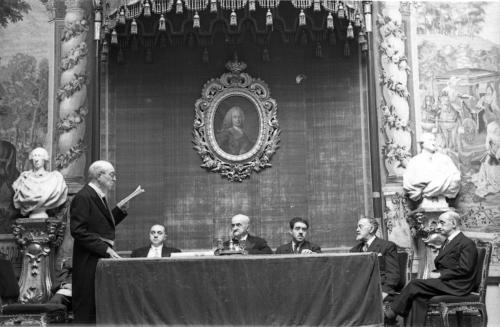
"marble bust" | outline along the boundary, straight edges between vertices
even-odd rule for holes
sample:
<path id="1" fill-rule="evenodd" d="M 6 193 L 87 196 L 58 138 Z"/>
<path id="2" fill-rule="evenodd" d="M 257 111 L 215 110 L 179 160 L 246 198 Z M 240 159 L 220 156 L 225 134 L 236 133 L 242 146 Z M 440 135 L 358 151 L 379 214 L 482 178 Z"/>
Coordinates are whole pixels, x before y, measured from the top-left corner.
<path id="1" fill-rule="evenodd" d="M 47 171 L 45 166 L 49 159 L 48 152 L 43 148 L 38 147 L 30 152 L 29 157 L 33 167 L 31 170 L 22 172 L 18 179 L 13 183 L 14 195 L 13 201 L 16 208 L 20 210 L 23 216 L 29 215 L 30 218 L 44 218 L 48 217 L 46 210 L 56 208 L 65 203 L 67 198 L 68 188 L 61 173 L 57 171 Z"/>
<path id="2" fill-rule="evenodd" d="M 411 200 L 416 201 L 422 201 L 422 206 L 426 205 L 435 206 L 438 201 L 440 207 L 448 207 L 445 198 L 454 198 L 459 194 L 461 177 L 460 172 L 452 160 L 448 155 L 437 151 L 436 140 L 434 135 L 430 133 L 424 133 L 421 138 L 421 142 L 422 152 L 410 159 L 403 175 L 403 188 Z"/>

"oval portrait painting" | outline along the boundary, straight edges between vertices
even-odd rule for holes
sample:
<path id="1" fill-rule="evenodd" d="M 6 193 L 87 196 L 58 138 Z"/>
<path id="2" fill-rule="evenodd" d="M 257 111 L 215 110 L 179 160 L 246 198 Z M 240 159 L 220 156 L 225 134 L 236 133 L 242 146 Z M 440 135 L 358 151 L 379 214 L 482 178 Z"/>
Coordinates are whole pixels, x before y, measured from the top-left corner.
<path id="1" fill-rule="evenodd" d="M 259 113 L 254 103 L 249 99 L 243 96 L 231 96 L 222 100 L 219 104 L 215 112 L 214 119 L 214 129 L 215 139 L 219 148 L 225 153 L 230 155 L 239 156 L 249 152 L 254 147 L 258 140 L 260 120 Z"/>

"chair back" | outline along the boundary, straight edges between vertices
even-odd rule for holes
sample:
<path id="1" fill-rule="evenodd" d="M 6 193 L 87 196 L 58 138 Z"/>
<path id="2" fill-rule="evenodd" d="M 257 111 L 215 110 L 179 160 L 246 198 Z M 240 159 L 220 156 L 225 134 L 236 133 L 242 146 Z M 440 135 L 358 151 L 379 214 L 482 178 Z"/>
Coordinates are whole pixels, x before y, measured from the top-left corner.
<path id="1" fill-rule="evenodd" d="M 476 275 L 476 282 L 477 288 L 476 290 L 479 295 L 480 301 L 481 303 L 485 303 L 486 298 L 487 280 L 489 272 L 489 267 L 491 258 L 492 246 L 492 242 L 484 242 L 479 240 L 475 240 L 476 245 L 478 252 L 478 263 L 476 267 L 477 270 Z"/>
<path id="2" fill-rule="evenodd" d="M 399 288 L 401 289 L 408 284 L 412 277 L 413 254 L 413 249 L 409 248 L 398 247 L 398 260 L 400 272 L 400 283 Z"/>

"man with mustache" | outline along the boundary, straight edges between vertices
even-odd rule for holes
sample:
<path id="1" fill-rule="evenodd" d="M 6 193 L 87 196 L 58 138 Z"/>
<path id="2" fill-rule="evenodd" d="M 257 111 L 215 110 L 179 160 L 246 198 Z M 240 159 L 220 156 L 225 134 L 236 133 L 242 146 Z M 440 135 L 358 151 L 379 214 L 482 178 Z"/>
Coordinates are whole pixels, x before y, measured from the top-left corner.
<path id="1" fill-rule="evenodd" d="M 242 214 L 238 214 L 232 217 L 231 224 L 232 239 L 233 245 L 241 249 L 249 254 L 272 254 L 273 252 L 264 239 L 249 234 L 248 231 L 250 223 L 250 218 L 247 216 Z M 225 250 L 229 247 L 230 243 L 226 241 L 224 245 Z"/>
<path id="2" fill-rule="evenodd" d="M 290 228 L 290 233 L 293 239 L 288 243 L 284 244 L 277 248 L 276 254 L 306 254 L 321 253 L 321 248 L 317 245 L 305 239 L 309 228 L 309 224 L 307 220 L 300 217 L 295 217 L 290 220 L 289 224 Z"/>
<path id="3" fill-rule="evenodd" d="M 400 272 L 397 254 L 397 246 L 392 242 L 377 237 L 376 233 L 378 229 L 378 222 L 375 218 L 363 217 L 358 220 L 356 232 L 356 239 L 359 243 L 354 246 L 349 252 L 374 252 L 379 255 L 379 259 L 380 276 L 382 288 L 382 293 L 384 300 L 389 294 L 393 294 L 399 289 L 400 279 Z"/>

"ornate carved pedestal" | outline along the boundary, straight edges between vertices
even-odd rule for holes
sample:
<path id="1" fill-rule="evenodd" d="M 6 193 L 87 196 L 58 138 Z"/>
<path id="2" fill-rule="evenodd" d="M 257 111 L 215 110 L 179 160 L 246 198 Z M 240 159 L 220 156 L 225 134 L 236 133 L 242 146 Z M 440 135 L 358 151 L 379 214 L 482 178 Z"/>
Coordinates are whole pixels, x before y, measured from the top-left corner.
<path id="1" fill-rule="evenodd" d="M 410 214 L 411 218 L 413 221 L 412 228 L 417 247 L 416 255 L 416 259 L 419 260 L 418 267 L 418 274 L 417 278 L 427 279 L 430 272 L 435 269 L 434 260 L 437 255 L 440 248 L 445 239 L 445 237 L 438 233 L 437 230 L 438 217 L 444 212 L 448 211 L 450 209 L 444 197 L 440 198 L 430 199 L 424 199 L 417 209 Z"/>
<path id="2" fill-rule="evenodd" d="M 20 248 L 23 256 L 22 269 L 20 279 L 20 291 L 19 302 L 24 303 L 43 303 L 49 299 L 52 282 L 54 251 L 61 243 L 63 239 L 65 227 L 65 223 L 59 219 L 53 218 L 19 218 L 13 226 L 13 233 Z"/>

